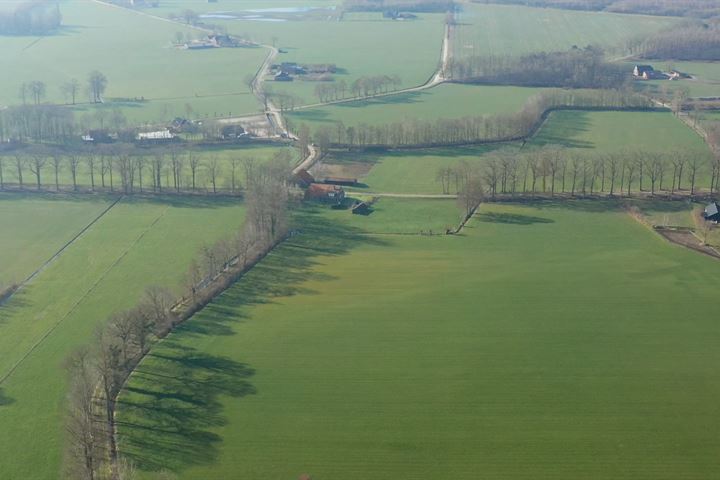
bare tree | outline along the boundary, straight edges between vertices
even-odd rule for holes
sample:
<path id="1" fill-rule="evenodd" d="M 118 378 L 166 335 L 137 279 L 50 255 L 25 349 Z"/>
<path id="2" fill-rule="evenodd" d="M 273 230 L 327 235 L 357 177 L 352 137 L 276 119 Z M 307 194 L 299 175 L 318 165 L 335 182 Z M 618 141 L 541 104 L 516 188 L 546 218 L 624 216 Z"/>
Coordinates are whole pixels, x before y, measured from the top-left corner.
<path id="1" fill-rule="evenodd" d="M 88 76 L 88 90 L 90 94 L 91 102 L 96 103 L 102 103 L 102 97 L 107 87 L 108 81 L 106 76 L 100 72 L 96 70 L 91 72 Z"/>
<path id="2" fill-rule="evenodd" d="M 77 79 L 73 78 L 61 86 L 61 90 L 67 101 L 69 99 L 72 105 L 76 105 L 76 99 L 79 92 L 80 87 L 80 83 Z"/>
<path id="3" fill-rule="evenodd" d="M 220 173 L 220 167 L 217 156 L 213 156 L 210 160 L 208 166 L 208 171 L 210 179 L 211 185 L 212 183 L 213 194 L 217 194 L 217 180 Z"/>
<path id="4" fill-rule="evenodd" d="M 200 164 L 200 158 L 198 155 L 194 155 L 192 152 L 188 152 L 188 162 L 191 172 L 192 191 L 196 191 L 196 176 L 199 164 Z"/>
<path id="5" fill-rule="evenodd" d="M 59 173 L 61 169 L 62 161 L 62 156 L 58 153 L 53 153 L 51 158 L 54 170 L 54 175 L 55 181 L 56 191 L 59 191 Z"/>
<path id="6" fill-rule="evenodd" d="M 47 158 L 45 154 L 41 152 L 35 152 L 31 157 L 31 159 L 28 163 L 28 168 L 36 177 L 37 190 L 41 190 L 41 179 L 42 169 L 46 162 Z"/>
<path id="7" fill-rule="evenodd" d="M 94 480 L 98 477 L 97 473 L 102 453 L 102 442 L 99 438 L 94 411 L 95 402 L 94 395 L 97 379 L 94 373 L 90 352 L 86 349 L 80 349 L 72 354 L 66 362 L 66 368 L 70 382 L 68 393 L 68 411 L 66 417 L 66 429 L 67 435 L 65 469 L 69 478 L 88 480 Z"/>
<path id="8" fill-rule="evenodd" d="M 25 163 L 24 157 L 21 154 L 17 153 L 14 155 L 14 159 L 16 167 L 18 181 L 20 189 L 23 189 L 23 167 Z"/>

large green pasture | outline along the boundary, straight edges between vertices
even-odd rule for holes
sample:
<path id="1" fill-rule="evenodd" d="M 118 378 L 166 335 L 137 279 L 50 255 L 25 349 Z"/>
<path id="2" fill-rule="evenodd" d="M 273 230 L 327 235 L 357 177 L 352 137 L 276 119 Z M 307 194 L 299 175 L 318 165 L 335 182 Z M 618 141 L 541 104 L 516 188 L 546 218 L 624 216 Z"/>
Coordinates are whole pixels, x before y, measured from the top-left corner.
<path id="1" fill-rule="evenodd" d="M 197 51 L 178 50 L 170 47 L 176 32 L 200 34 L 183 26 L 151 18 L 135 12 L 90 1 L 71 1 L 60 4 L 65 26 L 57 35 L 44 37 L 0 37 L 0 49 L 4 52 L 0 61 L 0 105 L 21 103 L 18 94 L 21 83 L 39 80 L 47 84 L 46 101 L 61 103 L 65 101 L 60 89 L 62 84 L 74 77 L 83 83 L 77 101 L 86 102 L 85 81 L 90 71 L 97 70 L 105 74 L 108 80 L 105 109 L 118 107 L 134 122 L 168 120 L 176 116 L 188 116 L 188 106 L 195 117 L 244 113 L 258 111 L 259 105 L 243 80 L 245 76 L 256 73 L 267 53 L 265 48 L 218 49 Z M 94 113 L 98 107 L 94 105 L 78 105 L 77 114 Z"/>
<path id="2" fill-rule="evenodd" d="M 676 118 L 669 112 L 598 112 L 576 111 L 557 111 L 552 113 L 537 135 L 532 139 L 531 144 L 539 146 L 549 144 L 559 145 L 580 150 L 604 152 L 617 152 L 639 150 L 650 152 L 665 152 L 675 150 L 687 150 L 705 154 L 709 151 L 702 138 Z"/>
<path id="3" fill-rule="evenodd" d="M 521 6 L 493 5 L 475 3 L 463 3 L 453 41 L 454 55 L 459 58 L 480 55 L 519 55 L 534 52 L 567 50 L 573 46 L 584 47 L 588 45 L 597 45 L 624 52 L 624 43 L 629 39 L 654 32 L 671 25 L 678 20 L 664 17 L 576 11 L 546 8 L 537 8 Z"/>
<path id="4" fill-rule="evenodd" d="M 536 136 L 523 147 L 523 151 L 547 145 L 558 145 L 583 154 L 621 153 L 638 151 L 664 153 L 682 150 L 694 151 L 699 155 L 709 156 L 709 150 L 700 137 L 669 112 L 610 112 L 558 111 L 551 114 Z M 462 161 L 481 165 L 485 154 L 504 147 L 516 149 L 521 145 L 513 143 L 474 147 L 358 153 L 354 152 L 334 154 L 323 161 L 343 170 L 367 172 L 358 176 L 367 192 L 415 193 L 442 194 L 442 184 L 436 179 L 439 168 L 456 166 Z M 701 186 L 709 188 L 709 175 L 700 176 Z"/>
<path id="5" fill-rule="evenodd" d="M 370 125 L 380 125 L 417 120 L 454 119 L 466 117 L 512 113 L 519 111 L 528 99 L 541 90 L 532 88 L 493 86 L 480 86 L 453 84 L 443 84 L 430 89 L 371 99 L 294 111 L 288 115 L 294 125 L 307 124 L 313 129 L 323 126 L 332 126 L 341 121 L 345 126 Z"/>
<path id="6" fill-rule="evenodd" d="M 26 287 L 0 308 L 0 432 L 0 479 L 55 479 L 59 477 L 64 441 L 65 376 L 61 364 L 68 353 L 78 346 L 92 344 L 93 332 L 111 313 L 135 305 L 147 285 L 159 285 L 178 290 L 191 259 L 196 256 L 200 246 L 230 234 L 243 220 L 243 207 L 233 201 L 216 201 L 199 198 L 190 201 L 180 198 L 156 201 L 136 198 L 123 200 L 116 205 L 67 249 Z M 76 222 L 77 207 L 55 212 L 59 220 L 64 218 L 70 225 Z M 37 212 L 46 208 L 35 199 Z M 17 202 L 18 211 L 23 208 L 24 199 Z M 2 209 L 11 209 L 9 198 Z M 45 216 L 41 214 L 36 219 L 39 223 Z M 106 202 L 98 200 L 98 209 Z M 30 211 L 27 223 L 33 218 Z"/>
<path id="7" fill-rule="evenodd" d="M 24 280 L 47 261 L 68 242 L 77 235 L 109 206 L 110 199 L 95 198 L 91 199 L 77 199 L 69 197 L 37 196 L 32 195 L 22 196 L 15 194 L 1 194 L 0 199 L 0 224 L 6 226 L 0 230 L 0 283 L 18 283 Z"/>
<path id="8" fill-rule="evenodd" d="M 610 204 L 576 202 L 528 207 L 486 205 L 461 236 L 366 236 L 358 227 L 340 226 L 310 212 L 301 218 L 303 231 L 274 252 L 248 275 L 151 352 L 119 399 L 120 450 L 140 467 L 144 478 L 165 478 L 157 473 L 165 468 L 181 479 L 268 478 L 366 479 L 429 478 L 486 479 L 707 479 L 718 470 L 720 416 L 717 409 L 720 328 L 713 315 L 720 265 L 707 257 L 670 244 Z"/>

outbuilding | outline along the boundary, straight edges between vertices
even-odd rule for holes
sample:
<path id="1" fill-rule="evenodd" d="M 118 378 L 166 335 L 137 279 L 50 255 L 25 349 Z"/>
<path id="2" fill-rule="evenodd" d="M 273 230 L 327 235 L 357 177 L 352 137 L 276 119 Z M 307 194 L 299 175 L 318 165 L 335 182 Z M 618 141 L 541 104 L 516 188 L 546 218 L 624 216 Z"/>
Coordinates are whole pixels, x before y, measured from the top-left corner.
<path id="1" fill-rule="evenodd" d="M 341 186 L 321 184 L 317 183 L 312 183 L 307 189 L 305 193 L 305 198 L 311 200 L 316 200 L 324 203 L 335 204 L 340 205 L 345 197 L 345 191 Z"/>
<path id="2" fill-rule="evenodd" d="M 720 207 L 717 202 L 712 202 L 706 206 L 704 212 L 704 218 L 709 221 L 713 221 L 717 223 L 720 219 Z"/>

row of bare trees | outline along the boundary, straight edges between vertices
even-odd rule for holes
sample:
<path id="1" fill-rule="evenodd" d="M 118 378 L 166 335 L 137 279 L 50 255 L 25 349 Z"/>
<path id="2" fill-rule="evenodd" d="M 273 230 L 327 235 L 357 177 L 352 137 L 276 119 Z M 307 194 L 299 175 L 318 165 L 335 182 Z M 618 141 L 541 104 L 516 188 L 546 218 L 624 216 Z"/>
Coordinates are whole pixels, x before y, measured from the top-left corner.
<path id="1" fill-rule="evenodd" d="M 183 151 L 178 148 L 158 150 L 151 154 L 135 148 L 131 145 L 115 144 L 105 148 L 80 151 L 64 151 L 40 146 L 18 151 L 11 155 L 0 156 L 0 191 L 12 185 L 24 190 L 32 184 L 36 190 L 51 188 L 59 192 L 67 180 L 60 180 L 68 173 L 72 190 L 77 191 L 81 189 L 119 191 L 126 194 L 141 193 L 149 190 L 156 193 L 189 191 L 196 192 L 204 189 L 216 195 L 225 184 L 230 193 L 237 193 L 242 187 L 241 177 L 247 177 L 248 165 L 254 165 L 256 160 L 249 158 L 231 157 L 224 161 L 216 156 L 204 157 L 193 151 Z M 290 163 L 290 154 L 286 149 L 275 154 L 274 159 L 279 162 Z"/>
<path id="2" fill-rule="evenodd" d="M 673 195 L 683 190 L 694 196 L 699 192 L 699 179 L 709 177 L 709 191 L 712 195 L 720 189 L 720 156 L 710 157 L 701 153 L 680 150 L 672 152 L 662 153 L 639 150 L 602 154 L 586 154 L 554 145 L 547 146 L 526 152 L 511 149 L 502 149 L 487 155 L 479 165 L 482 180 L 489 194 L 493 199 L 496 195 L 547 194 L 593 195 L 601 194 L 630 196 L 634 192 L 646 192 L 652 195 L 662 192 Z M 462 193 L 468 174 L 468 165 L 463 163 L 453 167 L 444 167 L 438 170 L 436 178 L 445 194 Z"/>
<path id="3" fill-rule="evenodd" d="M 490 115 L 452 119 L 420 120 L 409 120 L 387 124 L 370 125 L 364 124 L 346 127 L 342 122 L 336 122 L 333 127 L 325 126 L 318 128 L 312 135 L 314 141 L 322 151 L 332 147 L 363 147 L 380 146 L 385 147 L 434 146 L 503 141 L 520 139 L 534 133 L 543 117 L 549 110 L 558 108 L 593 109 L 648 109 L 652 106 L 648 98 L 626 90 L 550 90 L 531 97 L 526 103 L 520 112 L 502 115 Z"/>
<path id="4" fill-rule="evenodd" d="M 104 326 L 97 330 L 93 346 L 80 348 L 69 357 L 66 363 L 70 382 L 66 418 L 67 434 L 65 468 L 67 477 L 76 480 L 93 480 L 101 478 L 124 480 L 132 477 L 133 467 L 118 460 L 115 439 L 115 407 L 118 395 L 130 374 L 149 351 L 154 342 L 167 336 L 174 327 L 202 308 L 264 256 L 286 235 L 289 167 L 280 160 L 261 165 L 248 161 L 248 213 L 242 226 L 233 236 L 201 248 L 198 258 L 192 261 L 184 283 L 185 292 L 181 298 L 165 288 L 149 287 L 136 307 L 112 315 Z"/>
<path id="5" fill-rule="evenodd" d="M 720 27 L 714 22 L 706 22 L 696 21 L 678 25 L 674 25 L 653 35 L 642 37 L 636 37 L 627 41 L 627 47 L 630 52 L 640 57 L 650 59 L 699 60 L 709 61 L 720 60 Z"/>

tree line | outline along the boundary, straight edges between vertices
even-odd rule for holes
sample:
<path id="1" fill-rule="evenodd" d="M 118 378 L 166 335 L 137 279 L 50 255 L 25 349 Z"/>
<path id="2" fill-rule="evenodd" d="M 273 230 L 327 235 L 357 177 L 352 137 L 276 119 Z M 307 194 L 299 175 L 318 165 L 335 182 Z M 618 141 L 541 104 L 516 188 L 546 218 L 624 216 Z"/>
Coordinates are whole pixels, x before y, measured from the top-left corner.
<path id="1" fill-rule="evenodd" d="M 660 59 L 685 60 L 698 60 L 709 61 L 720 60 L 720 28 L 716 23 L 696 21 L 669 28 L 648 37 L 636 37 L 629 40 L 626 45 L 630 52 L 642 58 L 655 60 Z"/>
<path id="2" fill-rule="evenodd" d="M 631 79 L 628 69 L 622 65 L 606 62 L 603 50 L 596 47 L 589 46 L 584 48 L 573 48 L 567 51 L 533 53 L 520 56 L 504 55 L 473 56 L 450 59 L 448 71 L 451 79 L 458 82 L 470 83 L 512 85 L 538 87 L 581 88 L 618 88 Z"/>
<path id="3" fill-rule="evenodd" d="M 627 90 L 551 90 L 537 94 L 529 99 L 520 112 L 500 115 L 490 115 L 452 119 L 419 120 L 415 119 L 387 124 L 346 126 L 341 122 L 336 122 L 334 127 L 321 126 L 310 135 L 321 151 L 327 151 L 332 148 L 381 147 L 391 148 L 419 146 L 443 146 L 516 140 L 525 138 L 533 133 L 549 110 L 560 108 L 635 109 L 651 109 L 653 104 L 645 97 Z M 298 130 L 306 130 L 301 124 Z"/>
<path id="4" fill-rule="evenodd" d="M 264 165 L 248 164 L 249 176 L 247 197 L 248 211 L 245 221 L 233 236 L 202 248 L 197 258 L 192 261 L 184 280 L 182 297 L 178 298 L 171 290 L 155 286 L 147 288 L 138 304 L 132 308 L 111 315 L 105 324 L 97 329 L 93 345 L 80 348 L 71 354 L 65 362 L 69 383 L 66 407 L 66 450 L 64 466 L 66 476 L 75 480 L 93 480 L 101 478 L 127 480 L 133 477 L 133 467 L 117 457 L 114 416 L 117 398 L 127 379 L 156 342 L 165 337 L 179 324 L 188 319 L 239 278 L 260 260 L 287 235 L 288 167 L 281 162 L 271 162 Z"/>
<path id="5" fill-rule="evenodd" d="M 445 12 L 453 7 L 454 2 L 451 0 L 345 0 L 343 4 L 343 8 L 348 11 L 375 11 L 398 10 L 411 12 L 440 13 Z"/>
<path id="6" fill-rule="evenodd" d="M 13 10 L 0 12 L 0 35 L 11 35 L 15 36 L 26 35 L 47 35 L 55 32 L 62 26 L 62 15 L 58 4 L 39 1 L 31 1 L 19 5 Z"/>
<path id="7" fill-rule="evenodd" d="M 601 154 L 587 154 L 555 145 L 547 145 L 528 151 L 506 148 L 487 154 L 479 165 L 480 175 L 488 196 L 494 199 L 498 195 L 553 195 L 558 194 L 628 196 L 637 191 L 655 195 L 662 192 L 672 195 L 686 191 L 692 196 L 699 193 L 699 179 L 710 177 L 709 194 L 716 194 L 720 188 L 720 155 L 710 156 L 683 150 L 664 152 L 652 152 L 638 150 Z M 437 170 L 436 179 L 445 194 L 462 193 L 467 178 L 469 166 L 466 161 L 452 167 L 444 167 Z"/>
<path id="8" fill-rule="evenodd" d="M 380 75 L 378 76 L 369 76 L 361 77 L 352 82 L 349 87 L 345 81 L 322 83 L 316 86 L 314 92 L 320 102 L 324 102 L 340 100 L 351 98 L 365 98 L 397 90 L 401 86 L 402 82 L 400 77 L 396 75 Z"/>
<path id="9" fill-rule="evenodd" d="M 235 195 L 243 189 L 242 178 L 247 184 L 249 172 L 247 166 L 257 163 L 252 157 L 244 158 L 233 156 L 223 162 L 216 156 L 204 157 L 193 151 L 183 151 L 176 147 L 145 151 L 126 144 L 114 144 L 90 149 L 64 151 L 43 146 L 36 146 L 0 156 L 0 190 L 12 188 L 61 191 L 67 185 L 60 180 L 62 175 L 69 174 L 70 186 L 74 192 L 82 190 L 118 192 L 126 194 L 142 193 L 193 192 L 207 191 L 216 194 L 224 191 Z M 272 161 L 290 164 L 291 154 L 285 149 L 274 154 Z M 14 183 L 8 180 L 12 172 Z M 205 181 L 205 186 L 201 186 L 201 180 Z"/>

